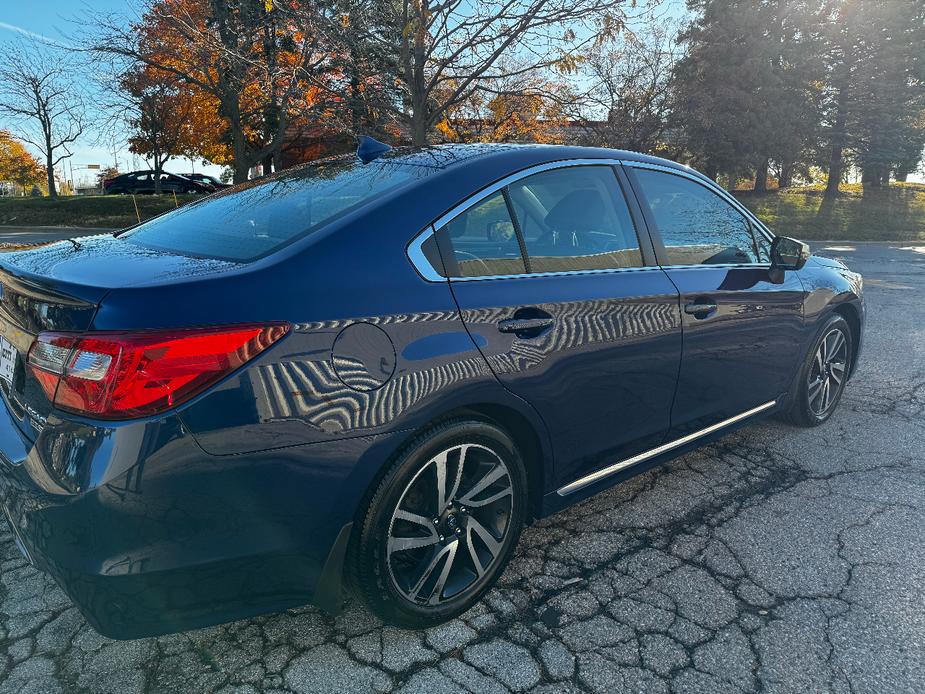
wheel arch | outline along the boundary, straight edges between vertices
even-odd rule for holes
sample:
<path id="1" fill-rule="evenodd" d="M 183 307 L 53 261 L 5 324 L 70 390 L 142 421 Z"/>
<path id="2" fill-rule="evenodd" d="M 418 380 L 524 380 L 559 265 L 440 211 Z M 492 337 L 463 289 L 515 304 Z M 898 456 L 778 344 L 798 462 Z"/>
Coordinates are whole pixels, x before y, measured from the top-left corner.
<path id="1" fill-rule="evenodd" d="M 509 405 L 485 402 L 469 404 L 449 410 L 415 428 L 406 430 L 371 478 L 354 511 L 353 518 L 356 527 L 360 527 L 370 499 L 395 460 L 417 439 L 427 431 L 449 421 L 467 419 L 485 421 L 499 427 L 511 437 L 521 454 L 527 475 L 528 491 L 527 520 L 531 521 L 540 517 L 548 470 L 546 466 L 547 455 L 537 429 L 527 416 Z"/>
<path id="2" fill-rule="evenodd" d="M 853 375 L 856 367 L 859 351 L 861 336 L 861 319 L 859 310 L 853 303 L 845 302 L 840 304 L 833 309 L 833 313 L 841 316 L 847 323 L 851 332 L 852 343 L 851 358 L 851 363 L 849 367 L 849 378 Z"/>

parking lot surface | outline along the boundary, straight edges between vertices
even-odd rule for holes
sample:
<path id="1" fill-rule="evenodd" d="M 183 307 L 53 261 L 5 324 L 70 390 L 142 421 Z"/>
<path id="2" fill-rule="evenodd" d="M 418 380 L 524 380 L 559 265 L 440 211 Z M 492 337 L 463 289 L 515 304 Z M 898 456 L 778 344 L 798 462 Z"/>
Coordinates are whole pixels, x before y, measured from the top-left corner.
<path id="1" fill-rule="evenodd" d="M 354 601 L 337 619 L 309 607 L 183 634 L 122 643 L 97 636 L 51 579 L 30 568 L 14 546 L 5 525 L 0 532 L 0 692 L 371 692 L 707 692 L 925 692 L 925 247 L 837 244 L 824 249 L 865 274 L 868 321 L 861 363 L 835 416 L 822 428 L 796 429 L 774 420 L 762 421 L 526 529 L 512 564 L 482 604 L 452 623 L 417 633 L 385 627 Z"/>

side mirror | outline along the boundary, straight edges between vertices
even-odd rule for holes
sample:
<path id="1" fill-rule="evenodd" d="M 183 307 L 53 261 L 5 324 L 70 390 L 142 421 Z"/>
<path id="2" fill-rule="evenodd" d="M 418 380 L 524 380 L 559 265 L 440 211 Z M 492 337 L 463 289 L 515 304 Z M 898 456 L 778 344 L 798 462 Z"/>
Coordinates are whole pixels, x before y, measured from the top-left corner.
<path id="1" fill-rule="evenodd" d="M 778 236 L 772 242 L 770 252 L 771 268 L 779 270 L 799 270 L 803 268 L 811 254 L 808 244 L 788 237 Z"/>

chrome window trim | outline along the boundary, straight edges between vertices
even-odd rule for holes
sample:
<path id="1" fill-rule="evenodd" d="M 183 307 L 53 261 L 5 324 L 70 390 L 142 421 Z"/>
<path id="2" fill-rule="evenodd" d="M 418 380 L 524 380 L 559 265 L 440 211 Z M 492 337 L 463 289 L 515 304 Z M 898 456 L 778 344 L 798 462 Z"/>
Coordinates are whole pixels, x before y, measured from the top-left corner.
<path id="1" fill-rule="evenodd" d="M 749 210 L 724 189 L 713 181 L 698 174 L 688 167 L 681 169 L 640 161 L 624 161 L 622 165 L 628 168 L 637 168 L 653 170 L 676 175 L 696 182 L 710 190 L 729 203 L 759 229 L 770 243 L 776 236 Z M 770 264 L 764 264 L 767 268 Z"/>
<path id="2" fill-rule="evenodd" d="M 506 186 L 528 176 L 554 169 L 596 165 L 613 167 L 623 165 L 623 160 L 607 158 L 599 159 L 567 159 L 535 165 L 509 175 L 483 188 L 452 208 L 429 225 L 410 242 L 407 248 L 407 254 L 413 266 L 424 279 L 432 282 L 453 281 L 465 281 L 570 275 L 581 274 L 597 274 L 658 268 L 655 266 L 643 266 L 636 268 L 617 268 L 597 270 L 585 270 L 488 276 L 460 277 L 447 278 L 442 275 L 427 261 L 422 249 L 423 244 L 440 228 L 471 207 L 494 194 Z M 639 230 L 636 230 L 638 240 Z"/>
<path id="3" fill-rule="evenodd" d="M 641 266 L 637 267 L 596 269 L 564 271 L 533 272 L 527 273 L 504 275 L 492 275 L 465 277 L 441 278 L 444 282 L 449 279 L 453 282 L 479 281 L 483 280 L 524 279 L 548 277 L 563 276 L 609 274 L 630 272 L 651 271 L 660 271 L 663 269 L 658 266 Z"/>
<path id="4" fill-rule="evenodd" d="M 659 455 L 670 451 L 773 407 L 777 404 L 776 399 L 687 435 L 680 438 L 603 468 L 563 486 L 556 491 L 559 496 L 566 496 L 594 483 L 625 469 L 632 467 Z"/>
<path id="5" fill-rule="evenodd" d="M 434 229 L 432 225 L 426 228 L 413 239 L 409 244 L 407 248 L 407 254 L 412 264 L 419 274 L 426 280 L 432 282 L 441 282 L 448 281 L 449 278 L 443 276 L 433 267 L 424 254 L 422 247 L 427 240 L 435 234 Z"/>
<path id="6" fill-rule="evenodd" d="M 771 269 L 771 263 L 718 263 L 716 264 L 698 264 L 668 265 L 660 266 L 664 271 L 680 269 L 729 269 L 733 268 L 744 269 Z"/>

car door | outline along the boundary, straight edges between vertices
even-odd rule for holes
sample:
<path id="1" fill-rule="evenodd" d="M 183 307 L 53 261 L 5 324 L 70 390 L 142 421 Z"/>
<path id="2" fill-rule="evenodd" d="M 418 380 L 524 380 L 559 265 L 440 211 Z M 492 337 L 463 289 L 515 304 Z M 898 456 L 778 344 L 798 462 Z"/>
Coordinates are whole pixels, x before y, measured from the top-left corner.
<path id="1" fill-rule="evenodd" d="M 154 189 L 152 175 L 149 173 L 141 173 L 137 174 L 134 174 L 131 187 L 131 192 L 135 193 L 144 194 L 151 193 Z"/>
<path id="2" fill-rule="evenodd" d="M 681 352 L 680 320 L 677 290 L 656 263 L 647 235 L 638 233 L 614 167 L 604 164 L 567 166 L 561 163 L 547 170 L 520 174 L 491 187 L 463 209 L 453 211 L 435 225 L 437 241 L 464 323 L 500 382 L 539 411 L 550 432 L 556 458 L 557 486 L 659 444 L 667 433 Z"/>
<path id="3" fill-rule="evenodd" d="M 768 407 L 788 390 L 801 356 L 799 350 L 803 321 L 803 287 L 796 272 L 784 272 L 782 279 L 770 275 L 769 240 L 760 227 L 723 191 L 701 177 L 674 170 L 628 165 L 627 171 L 647 219 L 658 260 L 681 294 L 684 350 L 672 415 L 672 438 L 683 436 L 762 407 Z"/>

